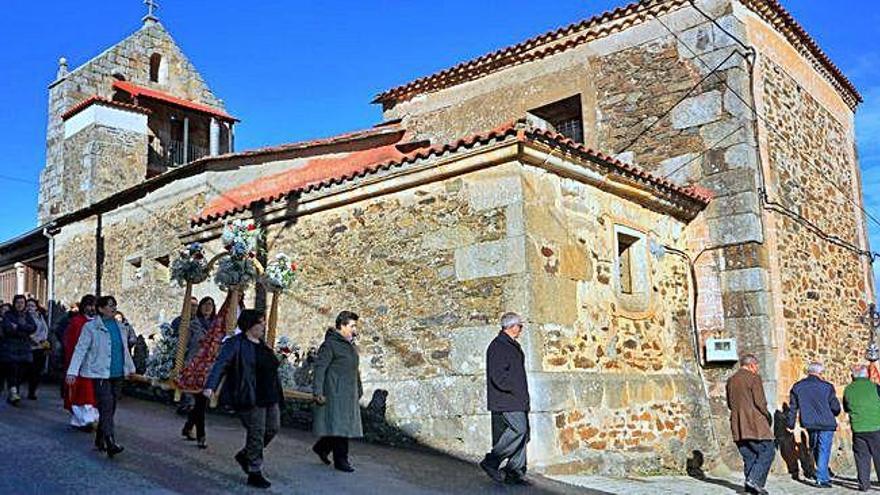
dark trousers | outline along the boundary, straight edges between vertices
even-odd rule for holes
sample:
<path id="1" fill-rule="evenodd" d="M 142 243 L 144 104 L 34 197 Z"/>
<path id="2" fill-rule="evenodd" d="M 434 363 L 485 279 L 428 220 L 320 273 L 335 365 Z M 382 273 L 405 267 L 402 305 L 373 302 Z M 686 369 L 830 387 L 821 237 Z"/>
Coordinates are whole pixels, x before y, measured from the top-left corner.
<path id="1" fill-rule="evenodd" d="M 33 358 L 32 362 L 26 371 L 28 387 L 28 395 L 31 397 L 35 397 L 36 392 L 42 377 L 46 365 L 48 353 L 46 349 L 36 349 L 32 351 Z"/>
<path id="2" fill-rule="evenodd" d="M 527 412 L 492 412 L 492 436 L 493 446 L 491 452 L 486 454 L 484 462 L 494 469 L 498 469 L 503 461 L 508 460 L 503 470 L 515 477 L 523 477 L 527 469 L 526 446 L 530 439 L 530 429 Z"/>
<path id="3" fill-rule="evenodd" d="M 746 481 L 758 487 L 764 487 L 770 469 L 775 455 L 775 448 L 773 440 L 740 440 L 736 444 L 744 463 L 744 473 Z"/>
<path id="4" fill-rule="evenodd" d="M 208 400 L 203 394 L 194 394 L 194 404 L 189 413 L 187 419 L 185 426 L 185 429 L 189 430 L 195 426 L 197 438 L 204 439 L 206 435 L 205 432 L 205 427 L 206 413 L 208 405 Z"/>
<path id="5" fill-rule="evenodd" d="M 860 488 L 865 490 L 870 489 L 871 483 L 871 467 L 872 461 L 875 470 L 880 478 L 880 431 L 869 432 L 853 433 L 853 452 L 857 469 L 857 476 Z"/>
<path id="6" fill-rule="evenodd" d="M 280 408 L 277 403 L 270 406 L 259 406 L 239 412 L 240 419 L 247 432 L 245 445 L 238 455 L 242 455 L 247 461 L 249 473 L 260 473 L 263 462 L 263 450 L 272 440 L 280 429 Z"/>
<path id="7" fill-rule="evenodd" d="M 103 439 L 112 438 L 115 436 L 115 431 L 114 418 L 119 397 L 121 393 L 123 378 L 111 378 L 109 379 L 94 379 L 94 385 L 97 407 L 99 413 L 98 436 Z"/>
<path id="8" fill-rule="evenodd" d="M 2 373 L 2 377 L 5 382 L 7 389 L 10 394 L 13 387 L 17 391 L 23 380 L 24 371 L 28 365 L 27 363 L 2 363 L 0 366 L 0 373 Z"/>
<path id="9" fill-rule="evenodd" d="M 314 450 L 326 456 L 332 452 L 334 461 L 337 466 L 343 466 L 349 463 L 348 457 L 349 451 L 349 439 L 346 437 L 330 436 L 324 436 L 319 439 L 314 446 Z"/>

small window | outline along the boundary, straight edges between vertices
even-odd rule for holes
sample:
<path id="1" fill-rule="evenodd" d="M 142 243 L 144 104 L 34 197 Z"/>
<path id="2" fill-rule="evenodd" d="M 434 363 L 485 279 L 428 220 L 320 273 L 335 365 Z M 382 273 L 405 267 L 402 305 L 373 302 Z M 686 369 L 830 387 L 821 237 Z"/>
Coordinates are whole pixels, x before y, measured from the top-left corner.
<path id="1" fill-rule="evenodd" d="M 578 143 L 584 143 L 584 135 L 581 100 L 580 95 L 574 95 L 574 96 L 528 111 L 531 116 L 536 117 L 544 122 L 548 128 L 565 136 Z"/>
<path id="2" fill-rule="evenodd" d="M 163 78 L 163 70 L 164 66 L 161 54 L 155 53 L 150 56 L 149 78 L 151 82 L 164 82 L 160 80 Z"/>
<path id="3" fill-rule="evenodd" d="M 144 270 L 142 256 L 137 255 L 126 257 L 122 272 L 122 288 L 129 288 L 137 286 L 142 283 L 144 276 Z"/>
<path id="4" fill-rule="evenodd" d="M 617 237 L 618 268 L 620 284 L 620 292 L 626 294 L 632 294 L 634 277 L 633 255 L 634 247 L 639 241 L 638 237 L 631 236 L 624 233 L 618 232 Z"/>
<path id="5" fill-rule="evenodd" d="M 621 225 L 615 225 L 614 230 L 615 254 L 615 264 L 614 268 L 618 295 L 626 296 L 630 303 L 635 303 L 640 297 L 649 295 L 650 277 L 650 271 L 645 234 L 641 232 Z"/>
<path id="6" fill-rule="evenodd" d="M 169 255 L 164 255 L 154 259 L 155 263 L 153 270 L 152 277 L 153 281 L 167 282 L 170 278 L 170 267 L 171 261 Z"/>

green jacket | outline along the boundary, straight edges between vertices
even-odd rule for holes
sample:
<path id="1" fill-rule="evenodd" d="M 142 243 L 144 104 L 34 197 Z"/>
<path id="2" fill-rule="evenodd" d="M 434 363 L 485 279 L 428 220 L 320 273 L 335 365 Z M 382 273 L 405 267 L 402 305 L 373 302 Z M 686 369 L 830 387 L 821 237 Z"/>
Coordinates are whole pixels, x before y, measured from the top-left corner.
<path id="1" fill-rule="evenodd" d="M 844 409 L 850 416 L 851 427 L 854 433 L 861 433 L 872 432 L 880 430 L 880 388 L 867 378 L 857 378 L 844 389 Z"/>
<path id="2" fill-rule="evenodd" d="M 362 388 L 359 370 L 359 357 L 357 348 L 345 339 L 334 328 L 326 331 L 325 340 L 318 352 L 314 367 L 314 395 L 323 395 L 326 399 L 326 405 L 316 405 L 313 410 L 313 433 L 317 436 L 332 436 L 352 438 L 363 437 L 363 432 L 359 399 L 362 395 Z"/>

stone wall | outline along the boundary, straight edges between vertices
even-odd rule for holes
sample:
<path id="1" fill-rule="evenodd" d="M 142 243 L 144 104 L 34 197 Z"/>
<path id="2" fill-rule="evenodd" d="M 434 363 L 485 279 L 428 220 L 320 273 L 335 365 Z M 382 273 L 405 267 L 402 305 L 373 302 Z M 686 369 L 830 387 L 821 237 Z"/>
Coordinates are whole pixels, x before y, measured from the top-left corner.
<path id="1" fill-rule="evenodd" d="M 64 153 L 69 166 L 64 168 L 62 177 L 66 186 L 65 202 L 72 211 L 86 207 L 119 191 L 133 186 L 139 183 L 145 178 L 147 169 L 147 138 L 145 134 L 99 125 L 90 125 L 64 141 Z"/>
<path id="2" fill-rule="evenodd" d="M 660 247 L 684 248 L 686 225 L 591 187 L 528 167 L 523 178 L 527 269 L 529 280 L 530 355 L 534 372 L 533 441 L 543 464 L 558 472 L 591 470 L 613 474 L 682 470 L 686 452 L 697 449 L 708 453 L 718 449 L 708 427 L 709 405 L 696 372 L 689 287 L 690 272 L 687 260 Z M 621 287 L 616 235 L 619 229 L 642 236 L 632 262 L 645 272 L 630 295 Z"/>
<path id="3" fill-rule="evenodd" d="M 868 333 L 858 318 L 865 313 L 869 297 L 861 257 L 853 252 L 819 238 L 810 227 L 786 215 L 773 213 L 771 218 L 777 231 L 784 331 L 784 357 L 781 363 L 783 389 L 787 390 L 794 381 L 800 378 L 810 360 L 820 360 L 827 364 L 829 378 L 840 387 L 849 382 L 849 366 L 860 360 L 867 344 Z M 851 191 L 859 187 L 851 142 L 848 142 L 846 125 L 836 119 L 779 66 L 764 58 L 762 70 L 768 132 L 769 178 L 770 201 L 779 203 L 822 231 L 853 245 L 859 245 L 861 214 L 851 202 Z"/>
<path id="4" fill-rule="evenodd" d="M 497 319 L 505 310 L 522 310 L 523 265 L 521 208 L 522 194 L 514 165 L 469 175 L 299 218 L 295 223 L 272 225 L 267 235 L 270 252 L 290 253 L 301 266 L 294 292 L 284 297 L 279 314 L 279 335 L 288 335 L 305 347 L 319 344 L 338 311 L 349 308 L 361 314 L 361 369 L 368 401 L 374 389 L 388 390 L 388 417 L 395 427 L 435 448 L 473 455 L 485 450 L 490 427 L 485 408 L 484 351 L 497 331 Z M 499 181 L 511 187 L 500 189 L 492 188 Z"/>
<path id="5" fill-rule="evenodd" d="M 403 118 L 404 125 L 440 141 L 479 125 L 496 125 L 573 92 L 581 92 L 587 144 L 681 184 L 698 184 L 714 192 L 714 200 L 700 217 L 686 227 L 686 246 L 695 264 L 699 294 L 696 302 L 699 342 L 679 341 L 679 349 L 693 355 L 696 349 L 702 354 L 705 339 L 712 336 L 736 338 L 741 352 L 756 352 L 769 369 L 775 368 L 769 264 L 758 197 L 758 149 L 749 101 L 754 101 L 745 57 L 734 52 L 739 44 L 723 30 L 744 39 L 747 31 L 741 13 L 730 0 L 707 0 L 699 6 L 719 23 L 720 28 L 687 5 L 656 18 L 649 18 L 622 31 L 599 36 L 581 46 L 488 75 L 463 84 L 416 97 L 386 110 L 386 118 Z M 734 367 L 726 365 L 706 369 L 707 387 L 711 396 L 715 431 L 728 430 L 723 384 Z M 636 375 L 654 372 L 649 350 L 641 350 L 642 342 L 628 352 L 644 369 L 629 368 Z M 569 367 L 590 366 L 604 357 L 559 355 L 551 358 Z M 736 450 L 723 434 L 725 459 L 735 464 Z M 573 292 L 574 283 L 556 281 L 548 290 Z M 769 373 L 765 384 L 769 396 L 776 397 L 775 375 Z M 647 336 L 653 333 L 633 324 L 620 323 L 637 335 Z M 608 266 L 593 266 L 597 277 L 609 279 Z M 595 319 L 607 318 L 608 310 L 595 310 Z M 478 113 L 473 109 L 490 105 L 494 111 Z M 562 255 L 550 246 L 551 258 Z M 480 104 L 469 107 L 462 103 L 473 100 Z"/>
<path id="6" fill-rule="evenodd" d="M 148 23 L 129 37 L 69 73 L 59 72 L 59 77 L 49 88 L 49 110 L 47 132 L 47 152 L 46 165 L 41 174 L 40 196 L 38 218 L 40 223 L 76 209 L 76 205 L 67 203 L 68 197 L 76 186 L 65 182 L 66 169 L 78 167 L 78 162 L 65 155 L 62 114 L 75 105 L 95 94 L 110 99 L 113 95 L 112 85 L 117 74 L 136 84 L 157 89 L 184 99 L 223 109 L 222 101 L 215 97 L 196 70 L 160 23 Z M 158 82 L 150 82 L 150 56 L 156 52 L 162 55 L 167 68 L 167 78 Z"/>

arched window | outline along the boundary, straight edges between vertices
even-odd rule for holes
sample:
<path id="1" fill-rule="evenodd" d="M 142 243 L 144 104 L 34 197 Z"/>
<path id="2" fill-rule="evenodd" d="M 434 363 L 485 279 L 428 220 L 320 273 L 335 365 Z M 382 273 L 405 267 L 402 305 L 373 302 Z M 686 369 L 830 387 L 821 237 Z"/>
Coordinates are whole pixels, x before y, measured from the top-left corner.
<path id="1" fill-rule="evenodd" d="M 150 71 L 149 76 L 151 82 L 162 82 L 164 69 L 163 65 L 162 55 L 158 53 L 153 53 L 150 58 Z"/>

